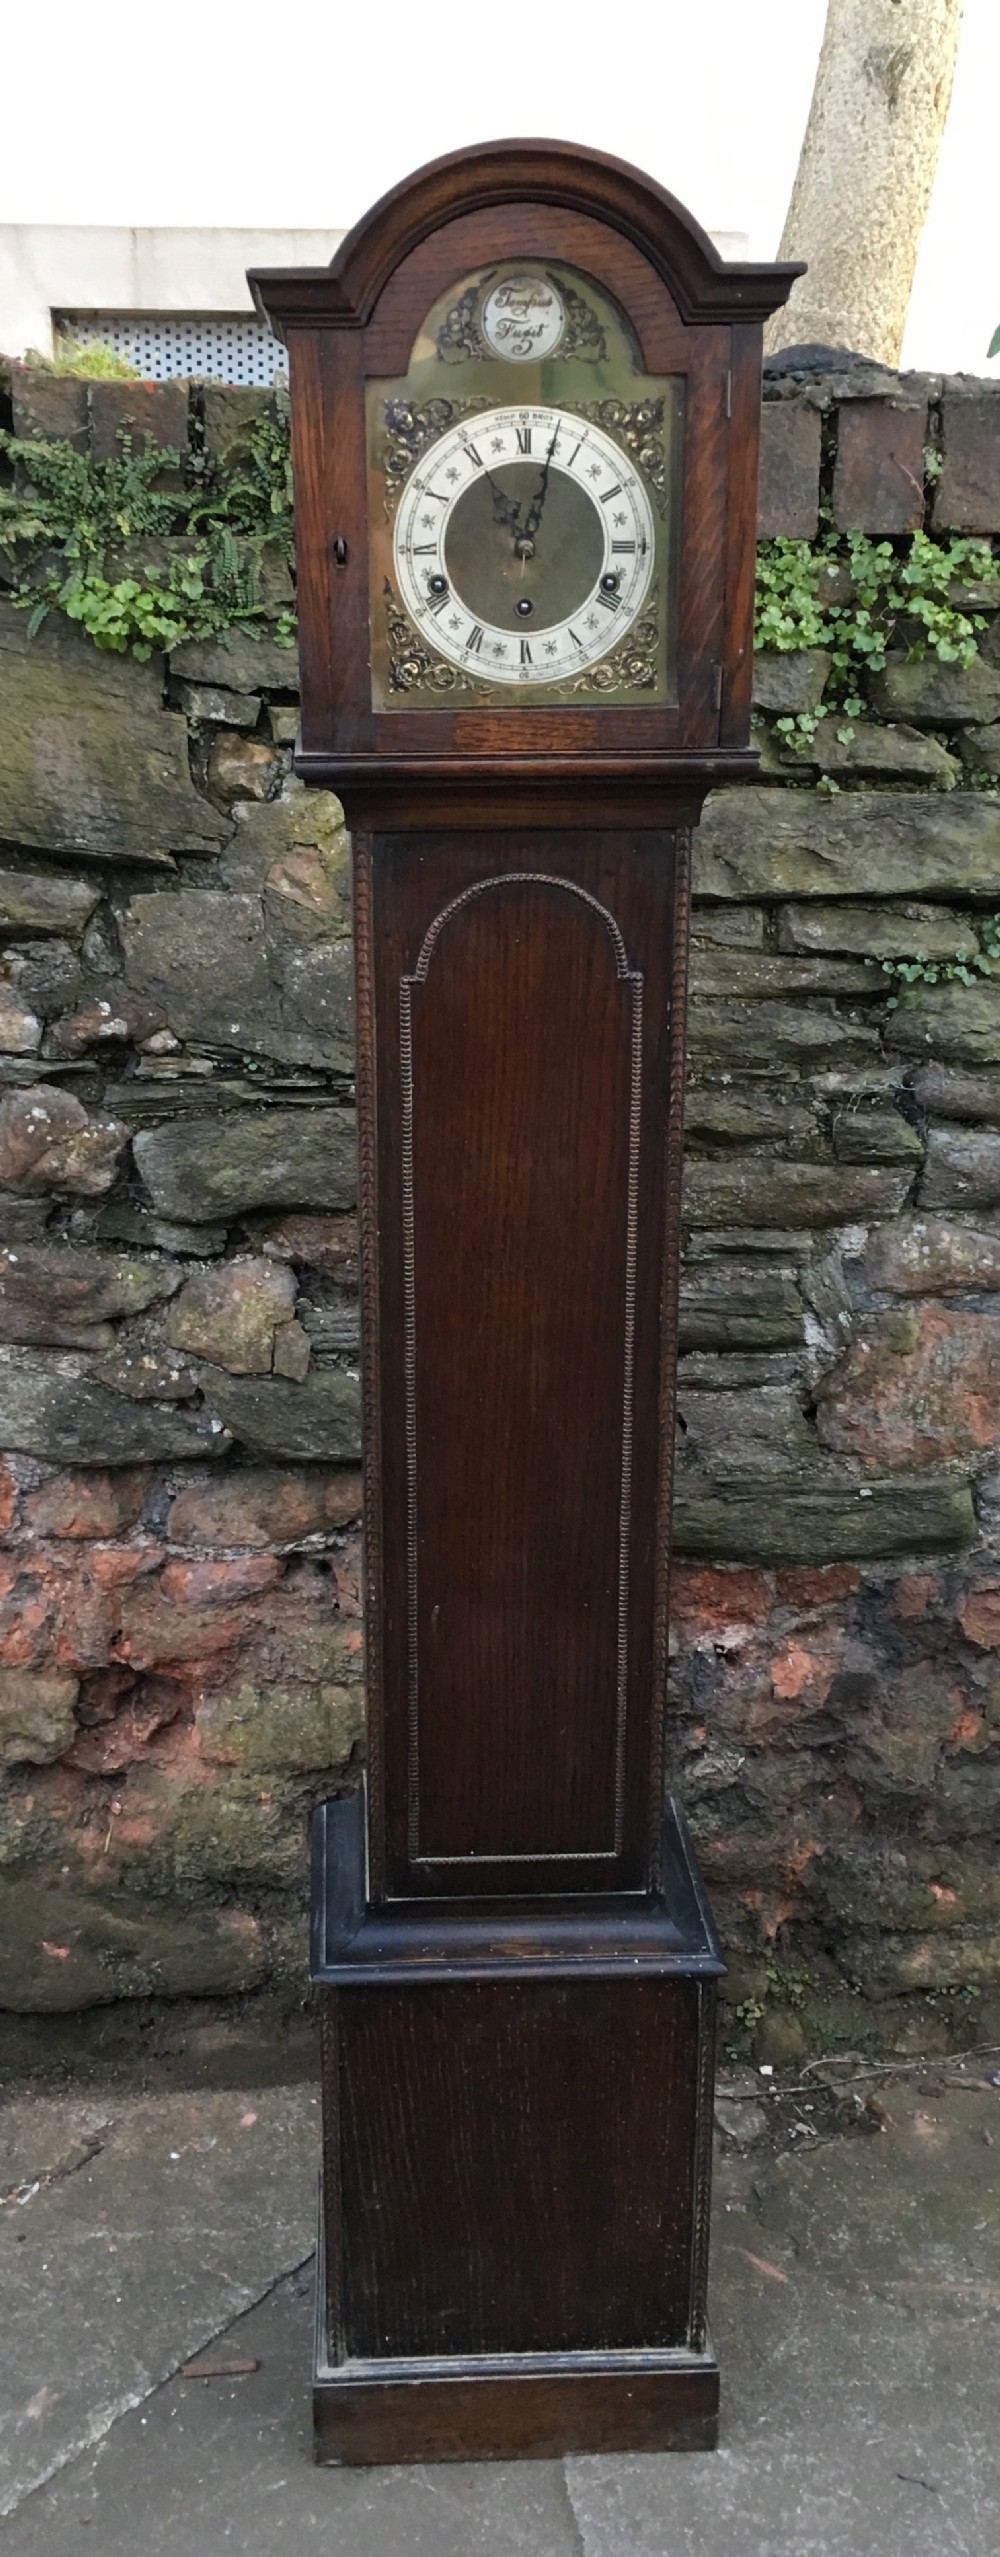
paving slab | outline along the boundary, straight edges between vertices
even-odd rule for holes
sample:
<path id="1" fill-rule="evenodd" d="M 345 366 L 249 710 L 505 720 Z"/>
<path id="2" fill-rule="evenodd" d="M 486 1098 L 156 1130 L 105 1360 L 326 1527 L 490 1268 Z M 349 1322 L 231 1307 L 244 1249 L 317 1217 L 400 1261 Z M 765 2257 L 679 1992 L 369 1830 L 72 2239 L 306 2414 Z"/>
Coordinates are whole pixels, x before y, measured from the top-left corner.
<path id="1" fill-rule="evenodd" d="M 319 2105 L 309 2086 L 260 2092 L 132 2097 L 82 2104 L 41 2097 L 0 2108 L 0 2288 L 0 2514 L 8 2513 L 222 2328 L 308 2254 L 314 2240 Z"/>
<path id="2" fill-rule="evenodd" d="M 861 2136 L 799 2141 L 776 2157 L 728 2162 L 719 2180 L 712 2273 L 713 2328 L 723 2374 L 723 2444 L 714 2458 L 573 2459 L 566 2467 L 583 2557 L 871 2557 L 985 2557 L 1000 2545 L 1000 2209 L 1000 2090 L 948 2079 L 935 2094 L 919 2081 L 895 2081 L 877 2100 L 886 2128 Z"/>
<path id="3" fill-rule="evenodd" d="M 221 2329 L 211 2357 L 256 2362 L 243 2376 L 186 2380 L 176 2366 L 207 2334 L 189 2342 L 191 2266 L 174 2259 L 188 2224 L 163 2173 L 156 2189 L 175 2205 L 170 2229 L 146 2235 L 146 2276 L 161 2283 L 172 2370 L 24 2499 L 5 2527 L 4 2557 L 74 2557 L 89 2541 L 116 2557 L 270 2557 L 324 2543 L 348 2557 L 872 2557 L 991 2557 L 999 2542 L 1000 2450 L 996 2375 L 1000 2340 L 1000 2088 L 969 2067 L 879 2082 L 861 2132 L 863 2093 L 830 2107 L 771 2103 L 748 2085 L 744 2115 L 724 2141 L 717 2178 L 712 2294 L 724 2389 L 723 2445 L 716 2454 L 359 2470 L 315 2469 L 310 2440 L 311 2279 L 305 2268 L 273 2279 L 267 2297 Z M 306 2089 L 289 2096 L 157 2100 L 129 2137 L 153 2187 L 161 2136 L 218 2139 L 217 2150 L 189 2147 L 193 2215 L 215 2274 L 246 2280 L 247 2225 L 273 2259 L 311 2219 L 315 2109 Z M 42 2292 L 36 2319 L 53 2367 L 71 2382 L 82 2338 L 63 2336 L 53 2291 Z M 48 2189 L 76 2200 L 79 2234 L 98 2253 L 94 2157 Z M 93 2106 L 45 2130 L 51 2170 L 96 2132 Z M 238 2125 L 252 2109 L 278 2163 L 265 2169 Z M 849 2118 L 856 2105 L 858 2135 L 814 2135 L 814 2123 Z M 36 2345 L 31 2380 L 47 2358 Z"/>
<path id="4" fill-rule="evenodd" d="M 77 2557 L 91 2545 L 104 2557 L 276 2557 L 322 2544 L 348 2557 L 500 2557 L 579 2557 L 579 2542 L 559 2462 L 336 2471 L 312 2465 L 308 2382 L 312 2342 L 312 2281 L 295 2275 L 229 2330 L 220 2352 L 260 2361 L 258 2371 L 233 2380 L 172 2380 L 111 2430 L 100 2446 L 27 2501 L 5 2530 L 3 2557 Z"/>

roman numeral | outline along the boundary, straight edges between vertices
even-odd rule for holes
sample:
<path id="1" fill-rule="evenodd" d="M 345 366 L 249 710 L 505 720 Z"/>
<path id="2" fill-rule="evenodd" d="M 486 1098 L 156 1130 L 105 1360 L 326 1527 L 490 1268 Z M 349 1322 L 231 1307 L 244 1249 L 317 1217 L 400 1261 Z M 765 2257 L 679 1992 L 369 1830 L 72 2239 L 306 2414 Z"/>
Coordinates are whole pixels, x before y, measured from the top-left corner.
<path id="1" fill-rule="evenodd" d="M 581 438 L 577 444 L 569 458 L 566 468 L 571 469 L 579 452 L 582 448 L 585 438 Z"/>
<path id="2" fill-rule="evenodd" d="M 634 555 L 636 548 L 635 540 L 613 540 L 611 544 L 612 554 L 625 555 Z"/>
<path id="3" fill-rule="evenodd" d="M 621 484 L 617 483 L 601 494 L 600 499 L 600 503 L 607 503 L 622 493 Z"/>
<path id="4" fill-rule="evenodd" d="M 518 452 L 525 455 L 531 454 L 532 446 L 532 429 L 528 426 L 516 428 L 516 443 Z"/>
<path id="5" fill-rule="evenodd" d="M 570 638 L 581 653 L 585 653 L 584 646 L 578 635 L 572 627 L 568 625 Z"/>
<path id="6" fill-rule="evenodd" d="M 413 546 L 413 556 L 436 556 L 437 545 L 431 541 L 427 543 Z"/>
<path id="7" fill-rule="evenodd" d="M 446 492 L 438 492 L 428 488 L 424 493 L 425 496 L 441 503 L 448 504 L 448 498 Z"/>
<path id="8" fill-rule="evenodd" d="M 597 602 L 613 613 L 619 611 L 621 604 L 621 597 L 599 590 L 595 598 Z"/>
<path id="9" fill-rule="evenodd" d="M 522 667 L 532 663 L 532 658 L 530 644 L 526 638 L 522 637 L 520 641 L 520 662 Z"/>
<path id="10" fill-rule="evenodd" d="M 462 446 L 467 457 L 475 467 L 480 469 L 484 467 L 481 455 L 471 443 L 467 443 Z"/>
<path id="11" fill-rule="evenodd" d="M 440 613 L 451 600 L 448 591 L 441 594 L 429 596 L 427 600 L 427 608 L 434 614 Z"/>
<path id="12" fill-rule="evenodd" d="M 484 634 L 483 625 L 474 625 L 465 644 L 466 653 L 476 653 L 480 651 Z"/>

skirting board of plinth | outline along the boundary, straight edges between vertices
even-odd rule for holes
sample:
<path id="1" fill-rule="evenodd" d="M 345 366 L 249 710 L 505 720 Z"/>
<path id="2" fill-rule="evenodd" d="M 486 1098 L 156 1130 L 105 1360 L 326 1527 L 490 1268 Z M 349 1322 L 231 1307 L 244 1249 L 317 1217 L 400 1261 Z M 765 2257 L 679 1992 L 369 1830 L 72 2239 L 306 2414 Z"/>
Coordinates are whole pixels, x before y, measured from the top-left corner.
<path id="1" fill-rule="evenodd" d="M 329 2363 L 326 2350 L 327 2311 L 322 2208 L 318 2245 L 314 2385 L 315 2456 L 319 2463 L 365 2465 L 639 2451 L 693 2451 L 714 2449 L 718 2435 L 719 2369 L 709 2342 L 703 2350 L 611 2351 Z"/>

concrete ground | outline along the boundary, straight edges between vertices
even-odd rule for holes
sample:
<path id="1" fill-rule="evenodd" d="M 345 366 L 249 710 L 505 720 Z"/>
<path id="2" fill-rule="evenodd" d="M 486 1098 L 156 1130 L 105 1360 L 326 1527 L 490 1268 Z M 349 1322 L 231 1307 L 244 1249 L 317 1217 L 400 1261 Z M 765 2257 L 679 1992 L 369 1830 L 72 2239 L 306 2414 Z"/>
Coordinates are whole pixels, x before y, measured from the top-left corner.
<path id="1" fill-rule="evenodd" d="M 713 2325 L 725 2383 L 722 2448 L 715 2454 L 361 2471 L 315 2470 L 310 2460 L 308 2397 L 318 2104 L 312 2088 L 11 2100 L 0 2111 L 0 2498 L 4 2557 L 69 2557 L 90 2545 L 104 2557 L 266 2557 L 326 2545 L 344 2557 L 872 2557 L 991 2557 L 1000 2546 L 1000 2210 L 1000 2054 L 875 2075 L 844 2067 L 774 2096 L 760 2079 L 739 2079 L 721 2101 L 712 2287 Z M 184 2377 L 181 2366 L 194 2356 L 253 2364 L 239 2376 Z"/>

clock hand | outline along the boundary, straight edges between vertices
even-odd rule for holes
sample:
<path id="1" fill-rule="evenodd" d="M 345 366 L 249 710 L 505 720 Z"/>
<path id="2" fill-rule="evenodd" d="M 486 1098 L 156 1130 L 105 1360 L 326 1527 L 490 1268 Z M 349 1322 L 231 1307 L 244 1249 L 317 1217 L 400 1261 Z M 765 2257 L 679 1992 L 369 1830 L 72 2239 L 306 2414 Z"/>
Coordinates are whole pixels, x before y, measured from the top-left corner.
<path id="1" fill-rule="evenodd" d="M 493 521 L 507 530 L 516 531 L 519 524 L 521 510 L 520 501 L 511 500 L 499 486 L 491 471 L 483 464 L 483 472 L 492 492 L 493 498 Z"/>
<path id="2" fill-rule="evenodd" d="M 532 540 L 538 528 L 544 506 L 551 465 L 560 430 L 557 426 L 546 455 L 541 481 L 529 509 L 523 528 L 524 537 Z"/>
<path id="3" fill-rule="evenodd" d="M 516 533 L 519 528 L 521 510 L 519 501 L 510 500 L 487 472 L 486 475 L 493 492 L 493 521 L 508 530 Z"/>

